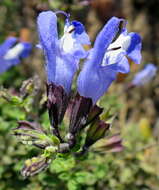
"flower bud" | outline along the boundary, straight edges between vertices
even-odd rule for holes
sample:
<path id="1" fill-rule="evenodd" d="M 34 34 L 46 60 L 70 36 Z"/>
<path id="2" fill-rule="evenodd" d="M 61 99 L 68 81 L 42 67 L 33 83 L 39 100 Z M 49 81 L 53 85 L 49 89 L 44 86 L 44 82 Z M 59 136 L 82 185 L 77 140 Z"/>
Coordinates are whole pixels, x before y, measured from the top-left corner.
<path id="1" fill-rule="evenodd" d="M 27 177 L 32 176 L 38 173 L 47 168 L 49 164 L 51 161 L 51 159 L 46 157 L 42 155 L 41 156 L 35 157 L 32 158 L 25 161 L 25 163 L 24 167 L 23 167 L 21 172 L 24 177 Z"/>
<path id="2" fill-rule="evenodd" d="M 95 148 L 98 150 L 106 152 L 121 152 L 123 149 L 124 148 L 122 144 L 122 140 L 119 134 L 116 134 L 111 137 L 107 139 L 106 138 L 102 139 L 98 142 L 95 144 Z"/>
<path id="3" fill-rule="evenodd" d="M 98 107 L 100 106 L 94 105 L 92 109 L 91 109 L 89 114 L 88 115 L 87 121 L 85 125 L 85 126 L 89 124 L 95 120 L 97 118 L 98 118 L 99 115 L 103 112 L 103 108 Z"/>
<path id="4" fill-rule="evenodd" d="M 38 147 L 43 149 L 52 144 L 53 144 L 53 140 L 46 135 L 46 133 L 39 124 L 31 122 L 24 121 L 20 121 L 18 122 L 19 126 L 17 128 L 13 129 L 13 133 L 23 144 L 34 145 Z"/>
<path id="5" fill-rule="evenodd" d="M 87 136 L 86 138 L 85 145 L 83 146 L 87 147 L 91 146 L 93 144 L 98 140 L 104 137 L 105 134 L 108 129 L 109 129 L 110 125 L 109 123 L 106 123 L 98 118 L 97 120 L 90 125 L 90 127 L 87 132 Z"/>

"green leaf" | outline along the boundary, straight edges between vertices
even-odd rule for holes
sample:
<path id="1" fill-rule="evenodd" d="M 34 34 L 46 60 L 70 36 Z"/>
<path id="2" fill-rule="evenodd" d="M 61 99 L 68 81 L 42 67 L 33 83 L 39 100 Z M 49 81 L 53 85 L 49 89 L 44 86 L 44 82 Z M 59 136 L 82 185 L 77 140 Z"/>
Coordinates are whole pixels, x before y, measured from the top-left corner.
<path id="1" fill-rule="evenodd" d="M 75 162 L 74 158 L 70 156 L 71 157 L 65 158 L 61 158 L 57 157 L 52 163 L 50 169 L 51 172 L 57 172 L 55 173 L 65 172 L 70 170 L 75 167 Z"/>
<path id="2" fill-rule="evenodd" d="M 58 176 L 61 180 L 66 181 L 68 181 L 70 178 L 71 177 L 69 173 L 67 172 L 68 173 L 65 172 L 58 175 L 60 176 Z"/>
<path id="3" fill-rule="evenodd" d="M 78 183 L 73 179 L 69 181 L 68 180 L 67 188 L 68 186 L 68 190 L 80 190 L 81 189 Z"/>
<path id="4" fill-rule="evenodd" d="M 16 96 L 12 96 L 10 102 L 10 103 L 14 105 L 18 105 L 22 104 L 22 99 L 20 97 Z"/>
<path id="5" fill-rule="evenodd" d="M 95 177 L 92 173 L 85 171 L 80 171 L 82 172 L 78 172 L 75 174 L 75 178 L 78 183 L 83 184 L 92 185 L 96 182 L 96 178 Z"/>

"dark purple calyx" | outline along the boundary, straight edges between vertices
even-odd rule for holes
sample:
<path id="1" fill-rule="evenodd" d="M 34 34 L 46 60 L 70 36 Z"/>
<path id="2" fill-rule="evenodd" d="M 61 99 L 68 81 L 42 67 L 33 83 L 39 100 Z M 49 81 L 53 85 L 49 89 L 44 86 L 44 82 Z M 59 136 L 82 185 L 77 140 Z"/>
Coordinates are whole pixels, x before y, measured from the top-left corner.
<path id="1" fill-rule="evenodd" d="M 110 124 L 105 122 L 104 121 L 99 119 L 98 117 L 90 126 L 87 132 L 87 136 L 85 142 L 84 148 L 88 148 L 92 145 L 97 141 L 105 136 L 107 130 L 108 131 L 110 127 Z"/>
<path id="2" fill-rule="evenodd" d="M 47 107 L 48 109 L 50 122 L 53 129 L 53 133 L 61 140 L 62 140 L 59 133 L 58 128 L 58 126 L 62 121 L 68 105 L 69 98 L 67 94 L 62 86 L 55 85 L 54 83 L 47 83 Z"/>
<path id="3" fill-rule="evenodd" d="M 94 105 L 91 109 L 88 115 L 88 117 L 85 125 L 84 126 L 84 127 L 88 125 L 98 118 L 99 115 L 103 112 L 103 108 L 98 107 L 100 106 Z"/>
<path id="4" fill-rule="evenodd" d="M 75 98 L 73 102 L 71 113 L 70 120 L 69 132 L 74 135 L 79 132 L 86 123 L 87 121 L 88 115 L 92 107 L 93 103 L 92 104 L 92 100 L 91 98 L 87 98 L 83 97 L 78 94 L 75 97 Z"/>

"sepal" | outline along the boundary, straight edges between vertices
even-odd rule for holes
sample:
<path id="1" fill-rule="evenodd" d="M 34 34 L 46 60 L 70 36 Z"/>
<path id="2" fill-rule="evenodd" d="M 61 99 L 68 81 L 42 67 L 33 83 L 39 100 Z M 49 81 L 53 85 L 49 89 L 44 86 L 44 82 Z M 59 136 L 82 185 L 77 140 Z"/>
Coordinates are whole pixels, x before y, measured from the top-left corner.
<path id="1" fill-rule="evenodd" d="M 84 147 L 89 147 L 97 141 L 105 136 L 107 130 L 108 131 L 110 127 L 110 124 L 105 122 L 102 120 L 99 119 L 99 118 L 95 120 L 90 126 L 87 132 L 87 134 Z"/>
<path id="2" fill-rule="evenodd" d="M 90 111 L 90 113 L 88 115 L 87 121 L 85 125 L 85 126 L 88 125 L 96 119 L 97 119 L 99 115 L 103 112 L 103 108 L 98 107 L 100 106 L 94 105 Z"/>
<path id="3" fill-rule="evenodd" d="M 91 99 L 89 98 L 84 97 L 79 95 L 80 94 L 77 94 L 73 102 L 71 113 L 70 121 L 69 132 L 70 134 L 75 135 L 81 130 L 86 123 L 87 121 L 88 115 L 92 107 L 92 103 L 93 104 Z"/>
<path id="4" fill-rule="evenodd" d="M 54 83 L 47 83 L 47 107 L 48 109 L 50 122 L 52 127 L 53 127 L 53 131 L 54 135 L 56 135 L 62 142 L 62 140 L 58 131 L 58 126 L 62 121 L 68 105 L 69 98 L 67 94 L 62 86 L 55 85 Z"/>

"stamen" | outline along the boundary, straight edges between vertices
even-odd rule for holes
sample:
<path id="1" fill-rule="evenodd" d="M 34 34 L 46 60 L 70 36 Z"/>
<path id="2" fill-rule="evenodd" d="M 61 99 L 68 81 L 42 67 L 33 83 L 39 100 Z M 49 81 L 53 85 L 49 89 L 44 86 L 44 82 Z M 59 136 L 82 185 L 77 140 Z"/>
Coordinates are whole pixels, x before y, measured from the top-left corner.
<path id="1" fill-rule="evenodd" d="M 67 32 L 69 33 L 73 33 L 71 32 L 75 31 L 75 28 L 74 28 L 69 31 Z"/>
<path id="2" fill-rule="evenodd" d="M 62 15 L 66 16 L 67 20 L 70 16 L 71 15 L 66 13 L 66 12 L 59 10 L 60 11 L 55 11 L 56 16 L 58 14 L 64 14 Z"/>
<path id="3" fill-rule="evenodd" d="M 121 48 L 120 46 L 118 47 L 112 48 L 107 50 L 107 52 L 117 50 Z"/>

